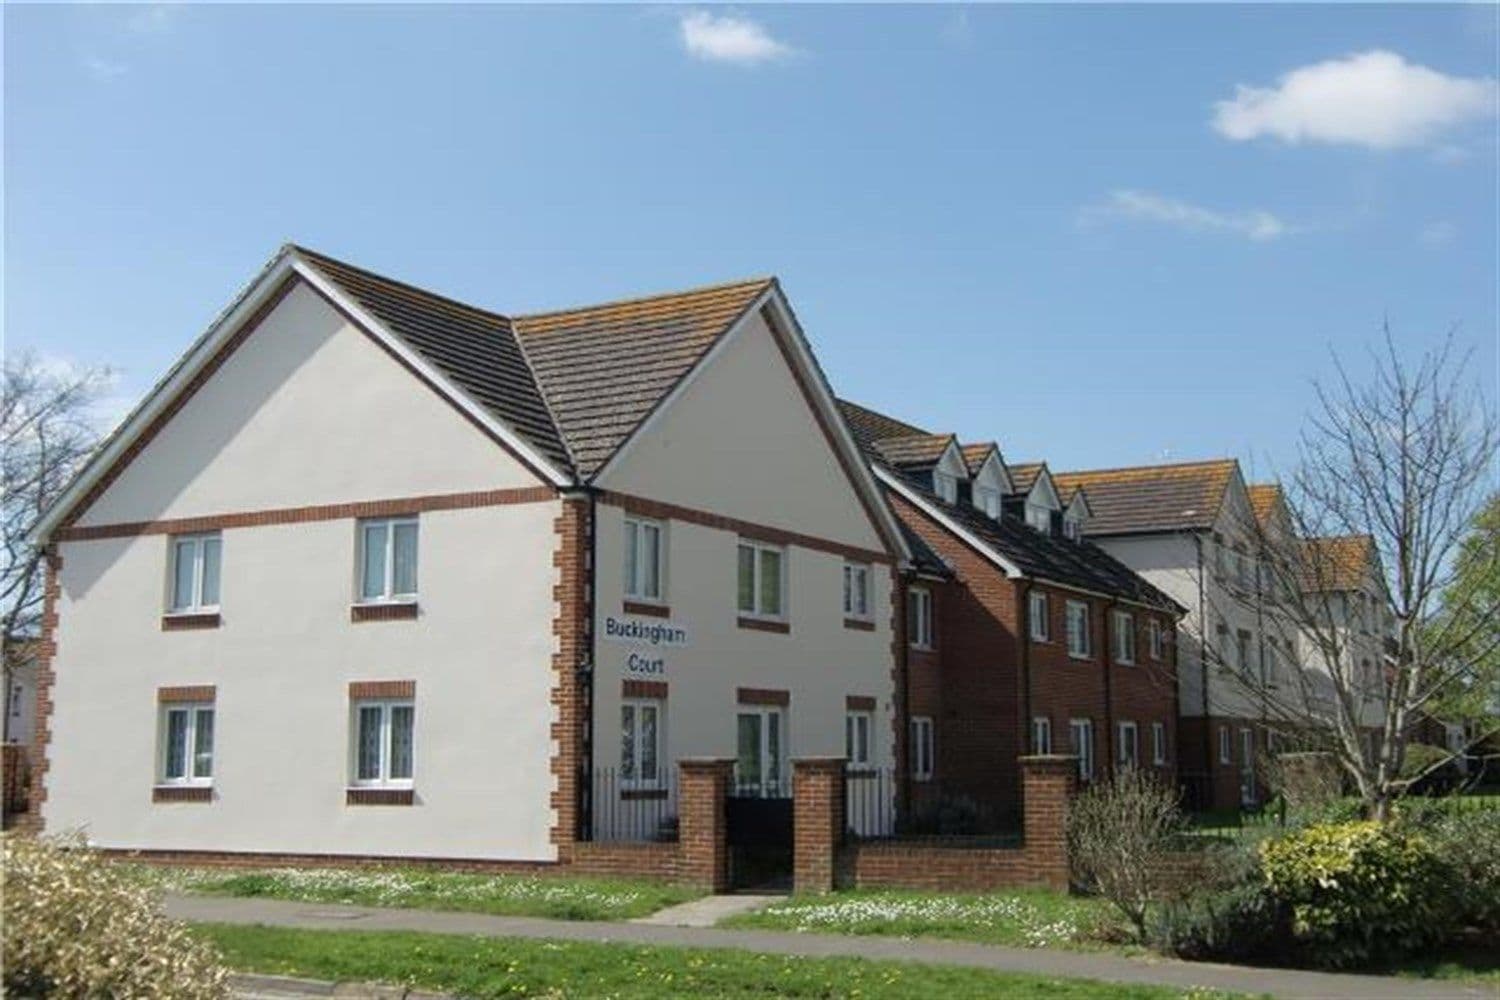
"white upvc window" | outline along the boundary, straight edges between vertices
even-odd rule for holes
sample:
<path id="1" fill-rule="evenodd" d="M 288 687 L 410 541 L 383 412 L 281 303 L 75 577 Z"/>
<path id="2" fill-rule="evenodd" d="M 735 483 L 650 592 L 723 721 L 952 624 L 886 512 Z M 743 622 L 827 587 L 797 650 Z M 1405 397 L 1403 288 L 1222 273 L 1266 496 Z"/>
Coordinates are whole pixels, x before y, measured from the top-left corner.
<path id="1" fill-rule="evenodd" d="M 934 649 L 933 604 L 931 591 L 924 588 L 913 588 L 908 593 L 908 636 L 910 645 L 914 648 L 927 650 Z"/>
<path id="2" fill-rule="evenodd" d="M 1025 507 L 1025 518 L 1028 525 L 1034 529 L 1045 534 L 1051 534 L 1052 519 L 1051 512 L 1046 506 L 1028 503 Z"/>
<path id="3" fill-rule="evenodd" d="M 738 570 L 737 609 L 742 615 L 779 619 L 785 616 L 786 575 L 785 568 L 785 548 L 742 539 L 738 545 Z"/>
<path id="4" fill-rule="evenodd" d="M 158 783 L 165 785 L 207 785 L 212 784 L 215 722 L 215 708 L 213 702 L 199 703 L 174 703 L 162 706 L 160 717 L 160 743 L 161 747 Z"/>
<path id="5" fill-rule="evenodd" d="M 853 768 L 868 768 L 872 763 L 873 713 L 866 711 L 851 711 L 846 714 L 845 739 L 847 766 Z"/>
<path id="6" fill-rule="evenodd" d="M 1045 716 L 1033 717 L 1032 724 L 1032 752 L 1036 754 L 1052 754 L 1051 719 Z"/>
<path id="7" fill-rule="evenodd" d="M 1164 656 L 1164 631 L 1159 619 L 1152 617 L 1147 622 L 1148 638 L 1148 650 L 1152 661 L 1161 661 Z"/>
<path id="8" fill-rule="evenodd" d="M 1044 592 L 1032 590 L 1028 595 L 1028 624 L 1029 636 L 1034 641 L 1045 642 L 1050 640 L 1050 612 L 1048 595 Z"/>
<path id="9" fill-rule="evenodd" d="M 1218 730 L 1218 750 L 1219 764 L 1232 764 L 1232 739 L 1230 728 L 1225 725 L 1221 725 Z"/>
<path id="10" fill-rule="evenodd" d="M 1139 766 L 1139 752 L 1138 729 L 1135 721 L 1120 721 L 1117 726 L 1118 733 L 1117 746 L 1117 767 L 1122 768 L 1133 768 Z"/>
<path id="11" fill-rule="evenodd" d="M 935 493 L 947 503 L 954 505 L 957 501 L 957 478 L 949 473 L 934 469 L 932 475 Z"/>
<path id="12" fill-rule="evenodd" d="M 1246 678 L 1250 678 L 1252 671 L 1252 638 L 1251 633 L 1245 630 L 1241 630 L 1236 633 L 1236 664 L 1241 675 Z"/>
<path id="13" fill-rule="evenodd" d="M 359 598 L 362 603 L 407 602 L 415 600 L 417 595 L 418 521 L 416 517 L 396 517 L 359 520 Z"/>
<path id="14" fill-rule="evenodd" d="M 1165 724 L 1161 722 L 1153 722 L 1151 726 L 1152 742 L 1152 761 L 1155 766 L 1164 766 L 1167 762 L 1166 731 Z"/>
<path id="15" fill-rule="evenodd" d="M 663 702 L 656 699 L 626 699 L 621 706 L 621 741 L 620 775 L 622 786 L 631 788 L 658 787 L 661 783 L 663 770 L 661 761 Z"/>
<path id="16" fill-rule="evenodd" d="M 976 487 L 974 493 L 974 506 L 991 518 L 999 519 L 1001 511 L 1001 496 L 998 490 L 992 488 Z"/>
<path id="17" fill-rule="evenodd" d="M 786 711 L 780 706 L 742 706 L 737 710 L 736 759 L 734 778 L 736 791 L 738 795 L 767 798 L 784 797 L 789 794 Z"/>
<path id="18" fill-rule="evenodd" d="M 930 780 L 934 774 L 934 723 L 932 717 L 920 716 L 913 716 L 910 721 L 910 738 L 911 772 L 913 778 L 920 781 Z"/>
<path id="19" fill-rule="evenodd" d="M 352 720 L 351 775 L 353 785 L 364 787 L 408 787 L 412 785 L 414 770 L 414 703 L 409 700 L 357 700 L 351 703 Z"/>
<path id="20" fill-rule="evenodd" d="M 1264 671 L 1266 683 L 1271 686 L 1276 686 L 1279 682 L 1281 671 L 1279 652 L 1274 638 L 1267 640 L 1264 650 L 1265 667 Z"/>
<path id="21" fill-rule="evenodd" d="M 1091 636 L 1089 606 L 1083 601 L 1069 600 L 1066 604 L 1067 643 L 1069 656 L 1078 659 L 1088 659 L 1091 655 Z"/>
<path id="22" fill-rule="evenodd" d="M 1091 780 L 1094 773 L 1094 752 L 1093 725 L 1091 719 L 1070 719 L 1069 725 L 1072 751 L 1077 758 L 1077 763 L 1079 778 L 1084 781 Z"/>
<path id="23" fill-rule="evenodd" d="M 1112 616 L 1112 646 L 1113 658 L 1116 663 L 1130 665 L 1135 663 L 1135 631 L 1133 615 L 1123 611 L 1113 611 Z"/>
<path id="24" fill-rule="evenodd" d="M 1077 541 L 1081 538 L 1082 532 L 1082 527 L 1080 519 L 1073 517 L 1065 516 L 1063 520 L 1063 531 L 1065 536 L 1070 540 Z"/>
<path id="25" fill-rule="evenodd" d="M 220 604 L 220 578 L 222 542 L 219 532 L 171 536 L 171 567 L 169 609 L 175 613 L 186 613 L 217 610 Z"/>
<path id="26" fill-rule="evenodd" d="M 664 593 L 664 529 L 659 522 L 627 517 L 624 521 L 623 558 L 624 590 L 626 597 L 645 601 L 662 601 Z"/>
<path id="27" fill-rule="evenodd" d="M 870 566 L 866 564 L 852 563 L 845 563 L 843 570 L 843 609 L 845 617 L 867 620 L 872 617 L 870 585 Z"/>

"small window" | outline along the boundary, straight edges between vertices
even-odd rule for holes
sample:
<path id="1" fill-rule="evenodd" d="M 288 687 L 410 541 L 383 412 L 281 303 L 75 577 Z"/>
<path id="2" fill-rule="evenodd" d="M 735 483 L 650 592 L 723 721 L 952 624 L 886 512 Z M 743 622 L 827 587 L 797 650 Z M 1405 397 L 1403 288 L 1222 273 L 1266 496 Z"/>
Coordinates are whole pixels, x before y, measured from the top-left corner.
<path id="1" fill-rule="evenodd" d="M 846 563 L 843 568 L 843 610 L 846 617 L 861 619 L 868 619 L 872 617 L 870 602 L 870 567 L 865 564 Z"/>
<path id="2" fill-rule="evenodd" d="M 631 699 L 623 702 L 621 708 L 622 735 L 620 769 L 621 783 L 627 787 L 657 787 L 661 781 L 661 722 L 663 714 L 663 702 L 651 699 Z"/>
<path id="3" fill-rule="evenodd" d="M 1036 754 L 1052 754 L 1052 743 L 1050 717 L 1040 716 L 1032 719 L 1032 751 Z"/>
<path id="4" fill-rule="evenodd" d="M 1081 781 L 1090 781 L 1094 773 L 1094 754 L 1092 721 L 1088 719 L 1071 719 L 1069 725 L 1072 750 L 1077 759 L 1078 773 Z"/>
<path id="5" fill-rule="evenodd" d="M 663 596 L 663 529 L 661 523 L 634 518 L 626 518 L 624 522 L 623 557 L 624 589 L 626 597 L 648 601 L 660 601 Z"/>
<path id="6" fill-rule="evenodd" d="M 1050 637 L 1049 606 L 1047 593 L 1032 590 L 1028 596 L 1028 612 L 1029 634 L 1032 641 L 1047 642 Z"/>
<path id="7" fill-rule="evenodd" d="M 1117 756 L 1119 768 L 1134 768 L 1139 766 L 1138 728 L 1134 721 L 1120 721 L 1118 725 Z"/>
<path id="8" fill-rule="evenodd" d="M 738 546 L 738 609 L 741 614 L 772 618 L 784 617 L 785 574 L 784 570 L 785 552 L 783 548 L 742 540 Z"/>
<path id="9" fill-rule="evenodd" d="M 158 781 L 161 785 L 182 784 L 205 785 L 212 782 L 215 709 L 212 703 L 174 704 L 163 707 L 160 720 L 162 754 Z"/>
<path id="10" fill-rule="evenodd" d="M 385 786 L 408 787 L 412 784 L 414 768 L 414 704 L 409 701 L 361 701 L 353 702 L 353 784 L 357 786 Z"/>
<path id="11" fill-rule="evenodd" d="M 1159 619 L 1153 617 L 1148 619 L 1148 648 L 1150 657 L 1154 661 L 1161 661 L 1164 656 L 1164 631 Z"/>
<path id="12" fill-rule="evenodd" d="M 976 488 L 974 506 L 990 517 L 996 519 L 1000 518 L 1001 504 L 1000 493 L 996 490 L 988 488 Z"/>
<path id="13" fill-rule="evenodd" d="M 1274 686 L 1279 682 L 1281 671 L 1279 653 L 1274 639 L 1268 641 L 1264 649 L 1265 665 L 1265 680 L 1269 685 Z"/>
<path id="14" fill-rule="evenodd" d="M 873 714 L 864 710 L 846 713 L 846 765 L 852 768 L 867 768 L 871 765 L 872 753 Z"/>
<path id="15" fill-rule="evenodd" d="M 1152 743 L 1152 756 L 1153 764 L 1157 766 L 1164 766 L 1167 762 L 1166 731 L 1164 723 L 1154 721 L 1151 725 Z"/>
<path id="16" fill-rule="evenodd" d="M 1117 664 L 1135 664 L 1135 630 L 1133 617 L 1129 612 L 1115 611 L 1112 615 L 1112 625 L 1113 659 Z"/>
<path id="17" fill-rule="evenodd" d="M 1081 537 L 1082 532 L 1080 519 L 1073 517 L 1065 517 L 1063 521 L 1063 531 L 1066 538 L 1077 542 Z"/>
<path id="18" fill-rule="evenodd" d="M 1066 605 L 1067 642 L 1069 655 L 1074 658 L 1088 659 L 1091 655 L 1090 614 L 1086 602 L 1069 600 Z"/>
<path id="19" fill-rule="evenodd" d="M 920 781 L 930 780 L 934 773 L 934 725 L 931 717 L 915 716 L 910 719 L 911 749 L 911 769 L 913 778 Z"/>
<path id="20" fill-rule="evenodd" d="M 1027 503 L 1025 510 L 1026 523 L 1034 529 L 1045 534 L 1051 534 L 1051 511 L 1044 506 Z"/>
<path id="21" fill-rule="evenodd" d="M 1242 676 L 1246 678 L 1250 678 L 1252 671 L 1252 638 L 1251 633 L 1245 630 L 1239 630 L 1236 634 L 1236 644 L 1235 648 L 1236 664 Z"/>
<path id="22" fill-rule="evenodd" d="M 928 590 L 915 587 L 908 592 L 908 622 L 909 642 L 912 647 L 920 649 L 934 649 L 932 593 Z"/>
<path id="23" fill-rule="evenodd" d="M 957 478 L 950 474 L 934 469 L 932 474 L 934 486 L 934 491 L 941 499 L 950 504 L 957 503 Z"/>
<path id="24" fill-rule="evenodd" d="M 172 537 L 172 558 L 170 608 L 171 612 L 194 612 L 218 609 L 220 601 L 221 536 L 217 533 L 212 534 L 178 535 Z"/>
<path id="25" fill-rule="evenodd" d="M 1251 577 L 1250 568 L 1250 561 L 1244 551 L 1236 550 L 1234 554 L 1235 578 L 1237 586 L 1243 591 L 1248 591 Z"/>
<path id="26" fill-rule="evenodd" d="M 413 601 L 417 593 L 418 523 L 415 517 L 363 520 L 359 522 L 360 556 L 360 598 L 362 602 Z"/>
<path id="27" fill-rule="evenodd" d="M 1219 763 L 1228 764 L 1232 763 L 1232 739 L 1230 730 L 1228 726 L 1220 726 L 1218 732 L 1218 739 Z"/>

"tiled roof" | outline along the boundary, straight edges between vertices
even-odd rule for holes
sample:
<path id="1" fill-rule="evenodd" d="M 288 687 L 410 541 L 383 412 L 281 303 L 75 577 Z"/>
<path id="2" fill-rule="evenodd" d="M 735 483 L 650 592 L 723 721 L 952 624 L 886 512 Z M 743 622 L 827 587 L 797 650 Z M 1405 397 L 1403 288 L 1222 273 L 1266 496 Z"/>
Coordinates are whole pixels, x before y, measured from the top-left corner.
<path id="1" fill-rule="evenodd" d="M 1272 512 L 1281 500 L 1281 487 L 1276 484 L 1249 484 L 1247 490 L 1252 511 L 1257 523 L 1264 525 Z"/>
<path id="2" fill-rule="evenodd" d="M 1313 591 L 1356 591 L 1365 589 L 1370 570 L 1375 561 L 1373 539 L 1368 535 L 1350 535 L 1308 539 L 1303 544 L 1306 586 Z"/>
<path id="3" fill-rule="evenodd" d="M 1227 487 L 1238 465 L 1232 458 L 1211 461 L 1117 469 L 1053 473 L 1053 479 L 1060 489 L 1085 488 L 1093 515 L 1086 528 L 1088 534 L 1097 536 L 1135 533 L 1204 529 L 1212 526 L 1220 509 Z"/>
<path id="4" fill-rule="evenodd" d="M 1008 465 L 1015 493 L 1020 494 L 1028 493 L 1046 467 L 1045 462 L 1028 462 L 1024 463 L 1012 463 Z"/>
<path id="5" fill-rule="evenodd" d="M 927 436 L 929 432 L 913 425 L 898 420 L 843 399 L 838 399 L 838 406 L 851 433 L 861 448 L 868 449 L 873 442 L 881 439 L 912 436 Z"/>
<path id="6" fill-rule="evenodd" d="M 887 462 L 898 467 L 922 467 L 936 464 L 950 444 L 955 442 L 953 436 L 920 434 L 876 440 L 871 446 Z"/>
<path id="7" fill-rule="evenodd" d="M 580 474 L 591 476 L 733 323 L 772 285 L 772 279 L 757 279 L 617 303 L 517 317 L 514 329 Z"/>
<path id="8" fill-rule="evenodd" d="M 967 468 L 971 476 L 977 475 L 989 455 L 993 452 L 998 453 L 998 444 L 993 442 L 961 444 L 961 451 Z"/>

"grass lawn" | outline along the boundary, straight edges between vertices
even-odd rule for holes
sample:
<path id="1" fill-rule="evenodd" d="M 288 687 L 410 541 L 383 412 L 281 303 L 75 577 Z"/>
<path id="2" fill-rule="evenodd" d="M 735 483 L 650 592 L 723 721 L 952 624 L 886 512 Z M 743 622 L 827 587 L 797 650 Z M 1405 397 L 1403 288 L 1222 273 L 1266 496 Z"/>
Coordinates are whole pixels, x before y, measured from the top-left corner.
<path id="1" fill-rule="evenodd" d="M 665 907 L 702 896 L 700 891 L 652 882 L 558 877 L 448 873 L 402 868 L 344 869 L 289 869 L 236 870 L 129 865 L 130 871 L 142 880 L 168 891 L 241 897 L 266 897 L 296 901 L 447 910 L 579 920 L 615 920 L 647 915 Z"/>
<path id="2" fill-rule="evenodd" d="M 1030 947 L 1098 947 L 1104 937 L 1118 938 L 1119 921 L 1109 904 L 1100 899 L 1080 897 L 1042 889 L 1017 889 L 987 894 L 945 894 L 890 890 L 858 890 L 826 896 L 796 896 L 756 912 L 733 916 L 721 925 L 844 934 L 953 938 L 993 944 Z"/>
<path id="3" fill-rule="evenodd" d="M 203 924 L 193 930 L 217 945 L 232 969 L 343 981 L 380 981 L 483 998 L 524 996 L 641 998 L 652 997 L 854 997 L 899 1000 L 915 996 L 941 996 L 948 1000 L 1006 997 L 1047 998 L 1051 1000 L 1166 1000 L 1189 997 L 1198 1000 L 1228 996 L 1222 993 L 993 972 L 966 968 L 840 958 L 803 958 L 735 951 L 488 938 L 395 932 L 323 931 Z"/>

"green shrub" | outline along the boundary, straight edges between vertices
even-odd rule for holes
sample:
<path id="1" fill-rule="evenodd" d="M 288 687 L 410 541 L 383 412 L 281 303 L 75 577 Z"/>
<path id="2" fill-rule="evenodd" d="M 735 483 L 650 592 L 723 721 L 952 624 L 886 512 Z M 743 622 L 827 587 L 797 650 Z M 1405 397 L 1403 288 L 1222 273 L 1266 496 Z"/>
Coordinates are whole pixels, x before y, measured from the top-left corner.
<path id="1" fill-rule="evenodd" d="M 1244 961 L 1270 957 L 1284 951 L 1287 944 L 1287 919 L 1284 911 L 1269 890 L 1259 867 L 1259 851 L 1242 843 L 1210 848 L 1201 854 L 1202 862 L 1190 891 L 1167 900 L 1157 912 L 1151 938 L 1160 950 L 1193 960 Z"/>
<path id="2" fill-rule="evenodd" d="M 213 949 L 189 935 L 185 928 L 161 916 L 153 892 L 79 843 L 9 836 L 4 838 L 3 909 L 4 992 L 8 995 L 34 997 L 170 997 L 192 1000 L 227 997 L 227 975 Z"/>
<path id="3" fill-rule="evenodd" d="M 1423 833 L 1438 856 L 1449 867 L 1452 880 L 1451 900 L 1457 921 L 1467 926 L 1500 935 L 1500 811 L 1449 812 L 1434 817 Z"/>
<path id="4" fill-rule="evenodd" d="M 1267 886 L 1278 905 L 1286 907 L 1293 939 L 1305 958 L 1317 964 L 1338 967 L 1407 954 L 1444 939 L 1453 919 L 1448 870 L 1422 835 L 1400 827 L 1372 822 L 1316 825 L 1261 845 L 1261 862 Z"/>

